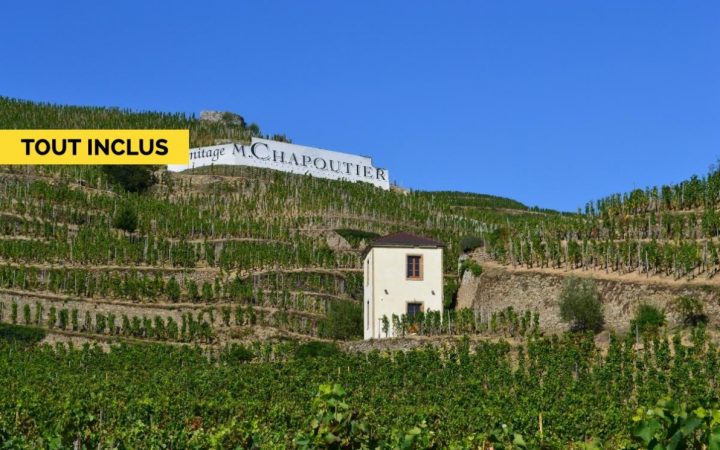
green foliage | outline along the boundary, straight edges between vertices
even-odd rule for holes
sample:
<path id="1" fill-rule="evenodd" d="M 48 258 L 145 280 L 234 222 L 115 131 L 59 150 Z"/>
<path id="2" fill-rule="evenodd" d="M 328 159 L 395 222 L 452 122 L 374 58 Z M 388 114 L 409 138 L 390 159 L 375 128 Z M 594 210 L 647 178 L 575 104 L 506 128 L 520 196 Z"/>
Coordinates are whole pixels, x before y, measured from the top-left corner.
<path id="1" fill-rule="evenodd" d="M 457 295 L 459 288 L 459 283 L 457 279 L 453 278 L 447 278 L 444 282 L 443 288 L 444 292 L 443 299 L 443 308 L 446 310 L 455 308 L 457 301 Z"/>
<path id="2" fill-rule="evenodd" d="M 309 431 L 298 435 L 295 440 L 295 444 L 302 449 L 324 448 L 335 449 L 367 448 L 370 440 L 368 425 L 357 418 L 357 413 L 351 411 L 349 406 L 345 401 L 345 392 L 340 385 L 322 384 L 319 388 L 312 405 L 314 415 L 308 426 Z"/>
<path id="3" fill-rule="evenodd" d="M 135 193 L 143 193 L 149 190 L 158 181 L 153 171 L 155 169 L 153 166 L 133 165 L 110 165 L 106 166 L 102 166 L 103 173 L 107 176 L 111 183 L 119 185 L 123 189 L 128 192 Z"/>
<path id="4" fill-rule="evenodd" d="M 521 434 L 513 431 L 507 424 L 502 424 L 488 433 L 487 439 L 481 439 L 488 444 L 490 444 L 493 450 L 528 450 L 535 447 L 529 446 Z"/>
<path id="5" fill-rule="evenodd" d="M 202 299 L 206 302 L 210 302 L 213 298 L 213 290 L 212 286 L 209 282 L 205 281 L 202 285 Z"/>
<path id="6" fill-rule="evenodd" d="M 634 317 L 631 322 L 631 327 L 634 331 L 636 328 L 639 332 L 644 333 L 649 332 L 653 333 L 659 331 L 657 330 L 666 324 L 665 316 L 665 312 L 652 305 L 644 303 L 639 305 Z"/>
<path id="7" fill-rule="evenodd" d="M 7 341 L 16 342 L 24 344 L 34 344 L 43 340 L 46 335 L 46 331 L 40 328 L 7 324 L 0 323 L 0 341 Z"/>
<path id="8" fill-rule="evenodd" d="M 479 247 L 483 244 L 482 238 L 475 236 L 464 236 L 459 243 L 460 248 L 462 252 L 467 253 L 472 251 Z"/>
<path id="9" fill-rule="evenodd" d="M 350 407 L 346 400 L 346 391 L 338 384 L 321 384 L 313 402 L 313 415 L 308 425 L 308 431 L 300 433 L 295 437 L 294 444 L 301 449 L 314 449 L 318 448 L 341 449 L 367 448 L 408 450 L 415 449 L 432 449 L 437 448 L 433 433 L 424 421 L 418 425 L 405 432 L 395 429 L 384 428 L 372 431 L 366 420 Z"/>
<path id="10" fill-rule="evenodd" d="M 388 336 L 390 327 L 390 323 L 388 317 L 384 314 L 381 320 L 382 324 L 382 331 L 386 337 Z"/>
<path id="11" fill-rule="evenodd" d="M 197 147 L 213 145 L 217 139 L 227 139 L 249 143 L 251 136 L 260 136 L 260 131 L 257 125 L 245 127 L 243 123 L 214 122 L 197 120 L 194 117 L 179 113 L 149 112 L 134 112 L 126 109 L 114 108 L 70 106 L 32 102 L 4 97 L 0 97 L 0 123 L 7 129 L 74 129 L 78 128 L 97 129 L 190 129 L 190 147 Z"/>
<path id="12" fill-rule="evenodd" d="M 336 344 L 317 341 L 311 341 L 299 345 L 295 352 L 295 356 L 298 358 L 334 357 L 339 356 L 341 351 Z"/>
<path id="13" fill-rule="evenodd" d="M 254 355 L 253 351 L 242 345 L 237 344 L 233 343 L 226 348 L 221 354 L 221 361 L 226 364 L 235 364 L 247 362 L 252 361 L 255 355 Z"/>
<path id="14" fill-rule="evenodd" d="M 691 410 L 684 404 L 678 403 L 669 398 L 665 398 L 658 401 L 657 406 L 650 408 L 639 408 L 633 419 L 636 423 L 633 433 L 634 440 L 642 444 L 641 448 L 652 450 L 697 449 L 720 450 L 720 409 L 706 409 L 701 407 Z"/>
<path id="15" fill-rule="evenodd" d="M 592 331 L 597 332 L 602 329 L 604 322 L 600 297 L 593 279 L 586 279 L 570 278 L 566 281 L 558 300 L 560 308 L 560 313 L 562 320 L 570 323 L 572 329 L 576 331 Z"/>
<path id="16" fill-rule="evenodd" d="M 465 272 L 468 271 L 474 276 L 477 277 L 481 275 L 483 271 L 482 266 L 477 261 L 468 258 L 462 261 L 460 268 L 460 277 L 462 277 Z"/>
<path id="17" fill-rule="evenodd" d="M 122 230 L 128 233 L 133 233 L 137 229 L 138 223 L 138 219 L 136 211 L 129 205 L 123 205 L 118 211 L 115 216 L 113 222 L 113 226 L 118 229 Z"/>
<path id="18" fill-rule="evenodd" d="M 329 308 L 325 316 L 319 323 L 319 333 L 321 337 L 341 340 L 345 340 L 362 337 L 363 312 L 362 307 L 359 303 L 350 301 L 334 301 L 329 304 Z"/>
<path id="19" fill-rule="evenodd" d="M 169 279 L 169 280 L 165 288 L 166 296 L 167 294 L 168 299 L 174 302 L 179 301 L 181 293 L 180 286 L 174 276 Z"/>
<path id="20" fill-rule="evenodd" d="M 528 210 L 527 206 L 515 200 L 503 197 L 484 194 L 471 193 L 451 191 L 435 191 L 433 192 L 424 192 L 422 195 L 451 204 L 453 207 L 460 208 L 495 209 L 501 208 L 505 209 L 524 210 Z"/>
<path id="21" fill-rule="evenodd" d="M 255 343 L 250 346 L 230 346 L 208 351 L 199 347 L 149 344 L 113 345 L 105 351 L 99 347 L 29 346 L 0 340 L 0 433 L 25 441 L 25 448 L 42 448 L 52 439 L 58 448 L 146 448 L 151 445 L 168 448 L 248 448 L 287 448 L 295 445 L 346 448 L 427 448 L 479 449 L 648 448 L 647 441 L 669 449 L 671 442 L 685 443 L 683 448 L 709 448 L 717 427 L 716 384 L 720 355 L 717 345 L 701 335 L 694 336 L 692 345 L 684 345 L 679 337 L 647 336 L 644 347 L 636 348 L 634 340 L 612 336 L 608 348 L 596 348 L 591 335 L 569 334 L 547 338 L 533 337 L 518 345 L 499 342 L 460 340 L 454 344 L 390 352 L 350 353 L 339 351 L 326 358 L 297 357 L 296 343 Z M 670 392 L 687 406 L 655 405 Z M 318 392 L 318 385 L 330 385 Z"/>
<path id="22" fill-rule="evenodd" d="M 198 301 L 201 298 L 200 295 L 196 281 L 191 279 L 192 280 L 188 280 L 186 284 L 187 294 L 190 300 L 194 301 Z M 179 286 L 178 284 L 178 288 L 179 290 Z"/>
<path id="23" fill-rule="evenodd" d="M 226 447 L 285 448 L 295 445 L 358 448 L 365 441 L 368 448 L 535 448 L 649 448 L 642 440 L 659 442 L 666 449 L 677 434 L 687 449 L 709 444 L 717 426 L 717 378 L 720 356 L 717 345 L 701 333 L 693 336 L 691 345 L 684 345 L 679 336 L 645 336 L 645 345 L 638 349 L 633 339 L 611 338 L 608 348 L 597 348 L 591 335 L 568 334 L 563 336 L 532 337 L 521 343 L 459 340 L 452 344 L 399 351 L 360 353 L 335 352 L 326 358 L 297 357 L 296 343 L 255 343 L 250 346 L 228 346 L 210 351 L 199 347 L 154 344 L 70 347 L 26 346 L 0 339 L 0 434 L 24 440 L 26 448 L 42 448 L 52 439 L 58 448 L 146 448 L 151 445 L 168 448 L 222 448 Z M 665 410 L 649 413 L 646 405 L 656 405 L 668 392 L 689 406 L 661 406 Z M 123 327 L 131 328 L 131 319 L 125 318 Z M 318 384 L 331 386 L 318 392 Z"/>
<path id="24" fill-rule="evenodd" d="M 677 311 L 683 324 L 687 326 L 698 326 L 696 325 L 707 323 L 708 319 L 707 315 L 705 314 L 702 302 L 696 298 L 688 296 L 679 296 L 673 302 L 673 306 Z"/>

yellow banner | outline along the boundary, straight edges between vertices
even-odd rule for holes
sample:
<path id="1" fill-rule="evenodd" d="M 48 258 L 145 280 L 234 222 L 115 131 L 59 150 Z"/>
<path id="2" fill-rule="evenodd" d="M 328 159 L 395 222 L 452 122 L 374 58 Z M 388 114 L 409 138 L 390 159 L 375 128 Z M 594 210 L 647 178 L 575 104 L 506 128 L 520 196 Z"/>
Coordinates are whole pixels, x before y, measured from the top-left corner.
<path id="1" fill-rule="evenodd" d="M 189 164 L 189 130 L 0 130 L 0 164 L 9 165 L 146 165 Z"/>

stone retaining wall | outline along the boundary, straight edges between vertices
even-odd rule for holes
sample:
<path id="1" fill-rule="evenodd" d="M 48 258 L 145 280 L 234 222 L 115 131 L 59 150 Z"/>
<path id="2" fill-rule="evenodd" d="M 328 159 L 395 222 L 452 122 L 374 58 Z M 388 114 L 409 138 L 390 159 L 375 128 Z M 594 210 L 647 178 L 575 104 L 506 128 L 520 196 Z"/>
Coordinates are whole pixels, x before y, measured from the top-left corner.
<path id="1" fill-rule="evenodd" d="M 560 320 L 558 301 L 564 282 L 570 275 L 542 273 L 484 266 L 484 272 L 477 278 L 468 274 L 463 278 L 459 296 L 459 307 L 474 307 L 485 317 L 511 306 L 517 311 L 531 310 L 539 312 L 541 329 L 552 332 L 567 330 L 567 325 Z M 673 285 L 660 283 L 597 279 L 596 283 L 601 296 L 607 329 L 622 331 L 627 330 L 638 305 L 645 302 L 666 310 L 668 323 L 672 326 L 679 324 L 679 318 L 672 305 L 672 300 L 682 295 L 696 297 L 704 303 L 705 312 L 709 317 L 711 325 L 718 325 L 720 321 L 720 288 L 709 285 Z"/>

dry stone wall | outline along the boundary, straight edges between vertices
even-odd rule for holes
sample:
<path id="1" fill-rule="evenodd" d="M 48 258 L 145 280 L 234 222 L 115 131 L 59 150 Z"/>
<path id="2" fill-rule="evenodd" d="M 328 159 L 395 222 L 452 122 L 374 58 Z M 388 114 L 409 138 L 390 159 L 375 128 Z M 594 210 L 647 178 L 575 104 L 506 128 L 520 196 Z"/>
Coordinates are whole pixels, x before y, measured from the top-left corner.
<path id="1" fill-rule="evenodd" d="M 517 270 L 500 267 L 489 267 L 485 264 L 483 273 L 478 277 L 467 276 L 463 278 L 459 294 L 459 307 L 471 307 L 479 311 L 484 318 L 490 317 L 493 312 L 497 312 L 511 306 L 517 311 L 530 310 L 540 313 L 540 325 L 542 330 L 550 332 L 567 330 L 567 324 L 561 321 L 559 312 L 558 299 L 564 284 L 569 275 L 544 273 L 527 270 Z M 683 295 L 695 297 L 701 300 L 712 325 L 720 325 L 720 289 L 716 286 L 695 284 L 691 285 L 642 282 L 619 280 L 596 279 L 596 284 L 600 293 L 607 329 L 622 331 L 627 330 L 638 305 L 642 303 L 647 303 L 665 309 L 669 325 L 674 326 L 679 324 L 679 318 L 672 305 L 672 300 Z"/>

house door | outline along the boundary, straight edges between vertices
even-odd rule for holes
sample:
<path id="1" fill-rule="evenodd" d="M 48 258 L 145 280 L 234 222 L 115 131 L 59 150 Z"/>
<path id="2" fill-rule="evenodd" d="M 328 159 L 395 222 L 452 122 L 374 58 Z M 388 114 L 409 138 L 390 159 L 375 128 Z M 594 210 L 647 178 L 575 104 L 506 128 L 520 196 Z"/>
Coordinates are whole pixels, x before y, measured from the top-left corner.
<path id="1" fill-rule="evenodd" d="M 412 303 L 407 303 L 407 307 L 406 316 L 408 319 L 412 319 L 416 314 L 422 311 L 422 308 L 423 304 L 418 302 L 414 302 Z"/>

